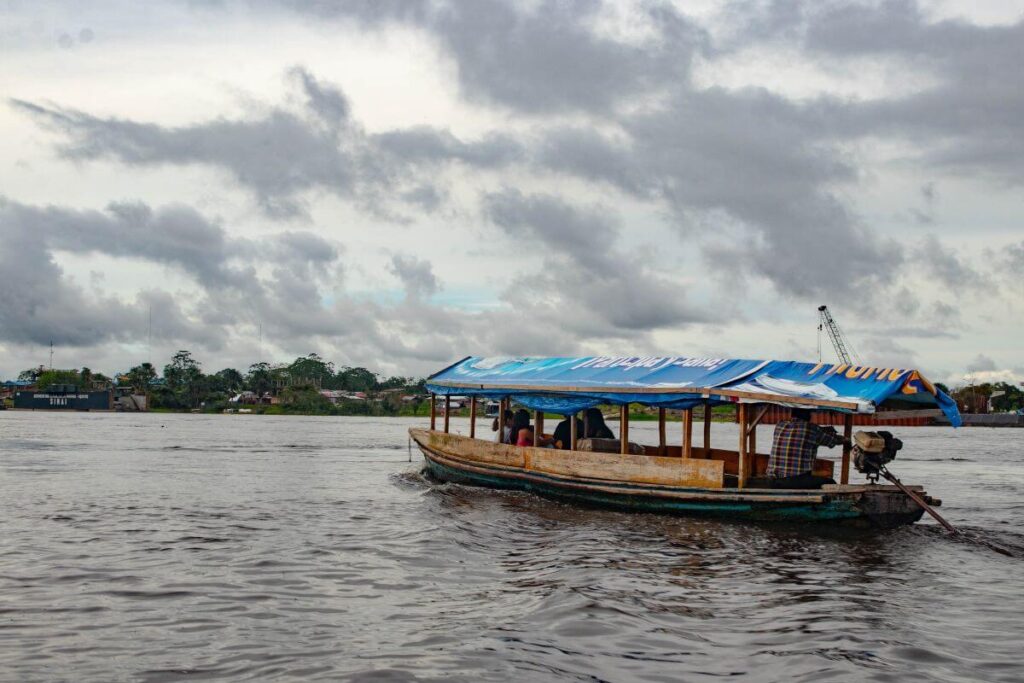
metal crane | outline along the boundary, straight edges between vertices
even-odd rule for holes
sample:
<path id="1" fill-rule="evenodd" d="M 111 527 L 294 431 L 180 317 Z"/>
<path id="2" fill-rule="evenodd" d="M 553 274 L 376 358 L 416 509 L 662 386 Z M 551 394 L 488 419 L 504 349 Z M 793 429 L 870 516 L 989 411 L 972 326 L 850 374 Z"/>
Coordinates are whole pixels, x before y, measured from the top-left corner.
<path id="1" fill-rule="evenodd" d="M 860 364 L 860 358 L 849 342 L 845 337 L 829 311 L 826 305 L 821 305 L 818 309 L 819 313 L 818 340 L 819 362 L 821 358 L 821 333 L 824 329 L 828 334 L 839 360 L 848 365 L 852 365 L 854 358 Z"/>

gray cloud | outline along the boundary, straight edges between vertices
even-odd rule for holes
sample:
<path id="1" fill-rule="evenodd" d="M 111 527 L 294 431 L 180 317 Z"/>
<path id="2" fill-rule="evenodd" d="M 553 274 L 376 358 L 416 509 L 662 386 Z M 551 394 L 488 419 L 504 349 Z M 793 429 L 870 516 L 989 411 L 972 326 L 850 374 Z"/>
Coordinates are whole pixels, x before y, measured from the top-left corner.
<path id="1" fill-rule="evenodd" d="M 984 354 L 979 353 L 966 367 L 966 370 L 971 373 L 978 372 L 995 371 L 997 370 L 997 366 L 994 360 Z"/>
<path id="2" fill-rule="evenodd" d="M 918 249 L 918 259 L 928 274 L 940 284 L 944 285 L 954 292 L 984 288 L 990 284 L 989 280 L 967 263 L 952 248 L 946 247 L 935 235 L 928 235 L 923 240 Z"/>
<path id="3" fill-rule="evenodd" d="M 758 21 L 749 23 L 745 40 L 769 40 L 783 35 L 803 46 L 814 59 L 831 58 L 842 61 L 857 57 L 899 59 L 909 77 L 925 76 L 937 83 L 920 91 L 910 87 L 907 95 L 854 102 L 835 102 L 831 124 L 837 136 L 883 135 L 912 139 L 924 162 L 956 172 L 986 172 L 1012 184 L 1020 184 L 1024 175 L 1024 73 L 1019 69 L 1020 46 L 1024 41 L 1024 19 L 1010 26 L 980 26 L 957 19 L 932 22 L 916 0 L 890 0 L 878 3 L 813 3 L 807 2 L 771 3 Z"/>
<path id="4" fill-rule="evenodd" d="M 169 127 L 114 118 L 100 118 L 82 111 L 12 99 L 10 104 L 64 137 L 58 148 L 63 157 L 74 160 L 115 159 L 130 166 L 199 165 L 220 169 L 253 194 L 262 210 L 270 217 L 287 219 L 307 216 L 306 196 L 313 191 L 326 192 L 354 201 L 370 213 L 400 221 L 405 219 L 388 207 L 404 200 L 422 209 L 437 205 L 444 195 L 433 180 L 426 184 L 417 174 L 453 162 L 487 169 L 510 164 L 522 156 L 521 146 L 506 135 L 491 134 L 478 141 L 463 142 L 448 131 L 424 127 L 368 135 L 350 117 L 350 107 L 341 89 L 320 81 L 302 67 L 293 67 L 287 73 L 304 98 L 300 112 L 274 106 L 245 120 L 217 119 L 181 127 Z"/>
<path id="5" fill-rule="evenodd" d="M 425 162 L 432 163 L 441 163 L 449 161 L 460 161 L 475 167 L 486 168 L 500 167 L 521 159 L 524 153 L 522 145 L 510 137 L 500 134 L 491 134 L 479 141 L 465 142 L 457 138 L 449 131 L 426 126 L 419 126 L 410 129 L 391 131 L 371 136 L 370 141 L 376 148 L 398 159 L 411 163 Z"/>
<path id="6" fill-rule="evenodd" d="M 606 207 L 575 207 L 551 195 L 525 195 L 516 190 L 508 189 L 502 192 L 485 195 L 483 199 L 484 214 L 496 225 L 525 253 L 537 253 L 545 263 L 541 272 L 522 276 L 506 295 L 506 300 L 519 310 L 539 309 L 553 324 L 576 330 L 589 336 L 605 337 L 710 320 L 710 315 L 687 304 L 684 291 L 653 271 L 639 255 L 623 253 L 615 246 L 619 228 Z"/>
<path id="7" fill-rule="evenodd" d="M 1019 278 L 1024 278 L 1024 241 L 1006 246 L 1002 264 L 1005 269 L 1012 277 Z M 1022 280 L 1018 279 L 1018 285 Z"/>
<path id="8" fill-rule="evenodd" d="M 391 270 L 402 282 L 407 294 L 410 299 L 417 299 L 428 298 L 436 293 L 440 289 L 440 285 L 433 272 L 430 262 L 415 257 L 395 254 L 391 259 Z"/>
<path id="9" fill-rule="evenodd" d="M 167 293 L 146 290 L 130 303 L 100 293 L 87 291 L 68 278 L 53 257 L 53 250 L 94 251 L 106 244 L 111 232 L 124 225 L 118 216 L 49 207 L 42 209 L 0 198 L 0 267 L 8 284 L 0 301 L 0 340 L 21 344 L 45 345 L 52 340 L 55 344 L 70 346 L 93 346 L 114 340 L 126 342 L 143 336 L 150 306 L 168 334 L 187 335 L 212 347 L 218 346 L 220 338 L 188 322 Z M 192 272 L 201 274 L 205 266 L 201 265 Z M 97 230 L 94 241 L 89 242 L 89 235 Z"/>
<path id="10" fill-rule="evenodd" d="M 453 3 L 437 14 L 429 26 L 440 38 L 457 61 L 459 82 L 467 95 L 523 110 L 540 113 L 563 110 L 608 111 L 622 103 L 687 77 L 695 48 L 705 40 L 704 33 L 666 5 L 640 6 L 638 22 L 650 23 L 655 35 L 636 46 L 600 35 L 587 25 L 602 8 L 602 3 L 594 1 L 567 3 L 547 0 L 529 9 L 496 0 Z"/>

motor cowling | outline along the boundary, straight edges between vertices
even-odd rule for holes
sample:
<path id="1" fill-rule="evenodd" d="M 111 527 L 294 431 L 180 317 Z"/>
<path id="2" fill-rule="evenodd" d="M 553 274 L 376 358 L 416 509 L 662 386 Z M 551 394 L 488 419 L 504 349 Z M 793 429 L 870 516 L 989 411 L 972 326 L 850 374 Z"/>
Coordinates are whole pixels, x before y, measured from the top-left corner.
<path id="1" fill-rule="evenodd" d="M 852 450 L 854 466 L 858 471 L 867 475 L 870 480 L 875 481 L 886 464 L 895 459 L 897 453 L 903 446 L 903 442 L 887 431 L 879 431 L 875 432 L 859 431 L 854 436 L 854 445 Z"/>

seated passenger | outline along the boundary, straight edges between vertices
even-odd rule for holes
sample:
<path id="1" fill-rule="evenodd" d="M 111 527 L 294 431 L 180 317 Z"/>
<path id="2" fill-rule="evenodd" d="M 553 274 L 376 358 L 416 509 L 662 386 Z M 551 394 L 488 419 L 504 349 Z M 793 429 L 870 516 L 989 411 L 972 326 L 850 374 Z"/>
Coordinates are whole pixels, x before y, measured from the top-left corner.
<path id="1" fill-rule="evenodd" d="M 510 437 L 513 441 L 514 445 L 521 446 L 534 446 L 534 428 L 530 423 L 529 413 L 525 409 L 520 409 L 514 416 Z M 552 447 L 554 442 L 552 438 L 545 435 L 541 434 L 537 440 L 537 445 L 541 447 Z"/>
<path id="2" fill-rule="evenodd" d="M 584 422 L 586 426 L 585 433 L 581 438 L 615 439 L 615 436 L 605 423 L 603 415 L 598 408 L 590 408 L 585 411 L 585 418 Z"/>
<path id="3" fill-rule="evenodd" d="M 571 435 L 571 417 L 566 417 L 557 425 L 553 435 L 556 446 L 564 450 L 572 450 Z M 577 439 L 584 438 L 584 422 L 580 419 L 575 417 L 577 428 Z"/>
<path id="4" fill-rule="evenodd" d="M 778 422 L 775 428 L 772 447 L 767 467 L 768 488 L 809 489 L 816 489 L 826 484 L 836 484 L 832 478 L 813 475 L 813 469 L 818 447 L 823 446 L 831 448 L 845 441 L 832 427 L 821 427 L 811 422 L 811 411 L 804 409 L 791 409 L 791 419 Z"/>
<path id="5" fill-rule="evenodd" d="M 517 446 L 519 438 L 519 434 L 522 429 L 530 427 L 530 419 L 528 411 L 524 409 L 518 409 L 513 416 L 509 428 L 509 432 L 505 439 L 504 443 Z"/>
<path id="6" fill-rule="evenodd" d="M 502 433 L 496 435 L 496 441 L 499 443 L 508 443 L 512 420 L 513 420 L 513 412 L 509 409 L 504 409 L 504 425 Z M 498 432 L 500 422 L 499 417 L 496 416 L 493 421 L 491 428 L 493 432 Z"/>

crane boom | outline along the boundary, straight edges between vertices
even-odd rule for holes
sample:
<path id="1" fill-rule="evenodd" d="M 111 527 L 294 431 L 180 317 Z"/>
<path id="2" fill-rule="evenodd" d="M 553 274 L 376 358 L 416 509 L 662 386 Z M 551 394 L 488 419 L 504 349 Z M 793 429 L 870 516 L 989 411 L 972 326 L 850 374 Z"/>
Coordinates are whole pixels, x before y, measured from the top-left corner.
<path id="1" fill-rule="evenodd" d="M 840 361 L 848 365 L 854 364 L 851 355 L 852 347 L 845 338 L 836 322 L 830 313 L 826 305 L 822 305 L 818 307 L 819 315 L 819 332 L 824 329 L 828 334 L 837 355 Z M 852 355 L 857 356 L 855 350 Z"/>

